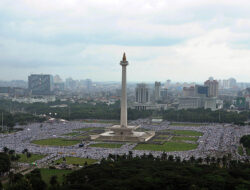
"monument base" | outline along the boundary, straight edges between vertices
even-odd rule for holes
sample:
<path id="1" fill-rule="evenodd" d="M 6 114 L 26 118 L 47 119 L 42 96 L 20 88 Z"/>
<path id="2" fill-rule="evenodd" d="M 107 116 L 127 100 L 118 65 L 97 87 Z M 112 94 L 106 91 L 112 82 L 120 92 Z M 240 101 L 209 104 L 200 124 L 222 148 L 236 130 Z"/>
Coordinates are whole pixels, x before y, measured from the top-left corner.
<path id="1" fill-rule="evenodd" d="M 126 142 L 145 142 L 151 139 L 155 134 L 155 132 L 153 131 L 139 132 L 135 131 L 136 129 L 140 127 L 141 126 L 133 126 L 121 127 L 120 125 L 117 125 L 107 128 L 107 131 L 98 135 L 91 135 L 91 140 L 111 141 Z"/>

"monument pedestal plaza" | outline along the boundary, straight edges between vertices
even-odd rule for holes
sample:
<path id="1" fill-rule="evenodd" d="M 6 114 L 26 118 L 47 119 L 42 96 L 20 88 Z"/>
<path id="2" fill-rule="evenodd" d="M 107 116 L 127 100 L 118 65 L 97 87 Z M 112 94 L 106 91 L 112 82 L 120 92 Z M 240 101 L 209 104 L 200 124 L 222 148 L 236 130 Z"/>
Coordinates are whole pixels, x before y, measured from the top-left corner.
<path id="1" fill-rule="evenodd" d="M 145 142 L 152 138 L 155 134 L 155 132 L 153 131 L 140 132 L 136 131 L 135 130 L 141 126 L 128 126 L 127 123 L 127 95 L 126 88 L 127 90 L 126 83 L 126 68 L 128 64 L 125 53 L 124 52 L 123 57 L 123 58 L 120 64 L 122 67 L 122 87 L 121 106 L 120 125 L 115 125 L 106 129 L 108 130 L 101 134 L 97 135 L 91 135 L 91 139 L 93 140 L 114 141 L 120 141 Z"/>

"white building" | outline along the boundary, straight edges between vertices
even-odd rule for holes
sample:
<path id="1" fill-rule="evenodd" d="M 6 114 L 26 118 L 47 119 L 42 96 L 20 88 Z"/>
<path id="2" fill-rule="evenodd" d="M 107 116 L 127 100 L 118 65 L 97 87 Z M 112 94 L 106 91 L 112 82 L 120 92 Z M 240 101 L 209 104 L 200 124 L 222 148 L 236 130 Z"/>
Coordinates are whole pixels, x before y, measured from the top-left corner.
<path id="1" fill-rule="evenodd" d="M 208 88 L 208 97 L 216 97 L 218 96 L 218 92 L 219 84 L 216 80 L 208 80 L 204 82 L 204 86 L 207 86 Z"/>
<path id="2" fill-rule="evenodd" d="M 160 99 L 160 97 L 161 83 L 160 82 L 155 82 L 154 96 L 154 100 L 157 101 L 161 100 Z"/>
<path id="3" fill-rule="evenodd" d="M 149 103 L 150 101 L 150 96 L 149 89 L 146 84 L 142 83 L 141 84 L 137 84 L 136 91 L 136 102 L 139 103 Z"/>

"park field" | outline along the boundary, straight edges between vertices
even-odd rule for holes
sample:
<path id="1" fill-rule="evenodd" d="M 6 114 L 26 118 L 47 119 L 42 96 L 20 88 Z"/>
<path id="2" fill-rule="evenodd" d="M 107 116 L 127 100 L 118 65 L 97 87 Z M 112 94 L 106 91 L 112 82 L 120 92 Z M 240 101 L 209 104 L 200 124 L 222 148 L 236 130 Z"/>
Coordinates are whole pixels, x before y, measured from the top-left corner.
<path id="1" fill-rule="evenodd" d="M 93 123 L 108 124 L 119 124 L 120 122 L 119 121 L 107 120 L 84 120 L 84 123 Z"/>
<path id="2" fill-rule="evenodd" d="M 17 154 L 20 156 L 20 160 L 19 158 L 18 162 L 25 163 L 31 163 L 37 161 L 35 160 L 39 160 L 45 157 L 45 155 L 35 154 L 31 154 L 31 157 L 27 158 L 26 154 Z"/>
<path id="3" fill-rule="evenodd" d="M 50 178 L 55 175 L 56 177 L 57 175 L 57 181 L 61 184 L 63 180 L 63 175 L 66 175 L 73 172 L 72 170 L 66 170 L 52 169 L 42 168 L 41 170 L 40 168 L 42 178 L 47 185 L 49 185 Z"/>
<path id="4" fill-rule="evenodd" d="M 206 124 L 198 123 L 174 123 L 174 122 L 169 125 L 171 126 L 186 126 L 193 127 L 191 126 L 196 127 L 197 127 L 205 125 Z"/>
<path id="5" fill-rule="evenodd" d="M 193 137 L 179 136 L 175 136 L 171 138 L 171 141 L 195 141 L 195 142 L 199 139 L 197 137 Z"/>
<path id="6" fill-rule="evenodd" d="M 99 143 L 95 144 L 91 144 L 90 147 L 94 147 L 105 148 L 120 148 L 123 144 L 108 143 Z"/>
<path id="7" fill-rule="evenodd" d="M 104 130 L 104 128 L 100 127 L 86 127 L 88 128 L 84 128 L 74 129 L 74 131 L 87 131 L 100 130 Z"/>
<path id="8" fill-rule="evenodd" d="M 66 161 L 66 164 L 79 164 L 80 166 L 84 166 L 84 165 L 86 161 L 88 165 L 92 164 L 96 162 L 97 162 L 97 160 L 85 158 L 73 157 L 65 157 Z M 63 158 L 60 159 L 55 161 L 55 163 L 59 163 L 59 164 L 63 162 Z"/>
<path id="9" fill-rule="evenodd" d="M 65 136 L 75 136 L 81 134 L 78 132 L 70 132 L 72 133 L 62 134 Z"/>
<path id="10" fill-rule="evenodd" d="M 190 136 L 202 136 L 203 134 L 204 133 L 200 132 L 189 130 L 168 130 L 164 131 L 167 132 L 171 133 L 175 135 Z"/>
<path id="11" fill-rule="evenodd" d="M 45 139 L 32 141 L 32 143 L 39 145 L 46 146 L 71 146 L 77 144 L 81 142 L 80 140 L 69 140 L 61 138 L 53 138 L 49 139 Z"/>
<path id="12" fill-rule="evenodd" d="M 193 144 L 181 142 L 167 142 L 162 145 L 154 144 L 139 144 L 133 149 L 138 150 L 143 150 L 160 151 L 170 152 L 173 151 L 185 151 L 189 150 L 196 149 L 198 145 L 197 144 Z"/>

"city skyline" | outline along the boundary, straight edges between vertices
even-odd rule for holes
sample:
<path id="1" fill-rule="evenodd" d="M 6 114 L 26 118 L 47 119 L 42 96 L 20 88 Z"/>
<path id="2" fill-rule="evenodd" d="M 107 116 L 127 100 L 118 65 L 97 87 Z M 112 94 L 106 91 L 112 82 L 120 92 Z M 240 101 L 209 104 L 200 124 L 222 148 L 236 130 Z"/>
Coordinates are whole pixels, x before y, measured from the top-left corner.
<path id="1" fill-rule="evenodd" d="M 95 1 L 64 0 L 60 1 L 29 1 L 25 0 L 13 1 L 1 0 L 0 5 L 0 64 L 1 70 L 0 80 L 26 80 L 28 75 L 35 73 L 58 74 L 64 79 L 70 76 L 75 79 L 90 78 L 95 81 L 120 81 L 120 69 L 116 62 L 120 60 L 120 55 L 125 51 L 131 64 L 128 73 L 128 82 L 133 81 L 164 81 L 169 78 L 173 81 L 190 81 L 201 82 L 212 76 L 216 79 L 225 79 L 233 77 L 242 82 L 250 82 L 248 75 L 250 71 L 249 64 L 250 57 L 249 42 L 250 15 L 247 8 L 250 4 L 247 0 L 233 1 L 201 1 L 193 0 L 186 2 L 181 0 L 177 1 L 152 1 L 140 0 L 135 3 L 128 0 L 117 3 L 111 0 L 103 2 Z"/>

